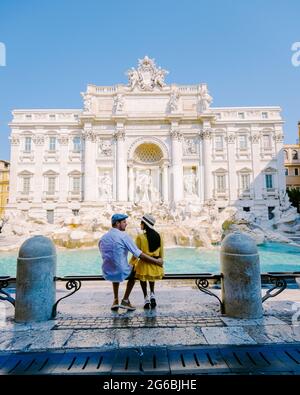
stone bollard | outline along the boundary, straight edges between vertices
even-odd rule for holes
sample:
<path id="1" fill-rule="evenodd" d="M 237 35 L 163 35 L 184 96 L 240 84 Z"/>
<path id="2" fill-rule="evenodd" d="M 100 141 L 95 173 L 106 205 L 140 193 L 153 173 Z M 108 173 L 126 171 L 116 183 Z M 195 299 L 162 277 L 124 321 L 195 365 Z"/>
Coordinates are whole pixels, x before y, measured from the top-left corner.
<path id="1" fill-rule="evenodd" d="M 226 236 L 223 241 L 221 247 L 221 273 L 223 274 L 222 283 L 222 299 L 225 314 L 230 317 L 249 319 L 261 318 L 263 313 L 262 306 L 261 283 L 259 257 L 256 244 L 252 238 L 245 233 L 239 232 L 235 232 Z"/>
<path id="2" fill-rule="evenodd" d="M 56 250 L 54 244 L 49 238 L 42 236 L 34 236 L 25 241 L 20 248 L 17 263 L 16 293 L 15 314 L 15 321 L 24 323 L 31 322 L 45 321 L 51 319 L 52 309 L 55 302 L 56 294 L 56 284 L 54 280 L 56 273 Z"/>

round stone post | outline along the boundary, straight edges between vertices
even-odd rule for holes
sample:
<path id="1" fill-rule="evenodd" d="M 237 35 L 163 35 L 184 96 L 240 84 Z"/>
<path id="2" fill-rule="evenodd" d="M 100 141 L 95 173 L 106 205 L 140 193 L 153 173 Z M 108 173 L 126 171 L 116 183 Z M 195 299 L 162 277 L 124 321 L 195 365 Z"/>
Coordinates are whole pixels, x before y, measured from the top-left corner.
<path id="1" fill-rule="evenodd" d="M 56 250 L 54 244 L 49 238 L 42 236 L 34 236 L 25 241 L 20 248 L 17 263 L 16 293 L 15 314 L 15 322 L 32 322 L 45 321 L 51 319 L 52 309 L 55 302 L 56 294 L 56 285 L 54 279 L 56 272 Z"/>
<path id="2" fill-rule="evenodd" d="M 221 251 L 221 273 L 223 274 L 222 283 L 222 301 L 224 305 L 224 311 L 226 315 L 230 317 L 250 319 L 261 318 L 263 310 L 262 309 L 261 283 L 259 257 L 256 244 L 251 237 L 244 233 L 239 232 L 235 232 L 226 236 L 222 242 Z"/>

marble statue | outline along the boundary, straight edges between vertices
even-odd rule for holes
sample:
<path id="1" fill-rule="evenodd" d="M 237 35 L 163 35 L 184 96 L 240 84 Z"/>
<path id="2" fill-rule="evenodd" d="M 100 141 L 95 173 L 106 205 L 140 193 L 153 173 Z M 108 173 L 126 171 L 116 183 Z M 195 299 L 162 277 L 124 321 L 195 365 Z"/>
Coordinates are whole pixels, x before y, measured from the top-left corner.
<path id="1" fill-rule="evenodd" d="M 91 112 L 92 97 L 89 95 L 84 95 L 84 112 L 89 112 L 87 113 Z"/>
<path id="2" fill-rule="evenodd" d="M 148 169 L 144 172 L 140 172 L 137 174 L 136 183 L 136 192 L 138 199 L 138 201 L 142 201 L 147 202 L 151 201 L 152 189 L 152 180 L 151 173 L 149 169 Z"/>
<path id="3" fill-rule="evenodd" d="M 99 177 L 99 194 L 101 199 L 107 201 L 112 200 L 112 181 L 109 172 L 104 172 L 104 174 L 103 175 Z"/>
<path id="4" fill-rule="evenodd" d="M 136 86 L 139 80 L 139 75 L 137 70 L 132 67 L 131 69 L 127 71 L 127 73 L 129 81 L 129 86 L 132 90 Z"/>
<path id="5" fill-rule="evenodd" d="M 209 95 L 206 84 L 201 87 L 199 98 L 200 96 L 199 104 L 199 108 L 200 112 L 207 112 L 209 109 L 210 105 L 212 102 L 212 97 Z"/>
<path id="6" fill-rule="evenodd" d="M 170 95 L 169 104 L 168 102 L 168 107 L 170 112 L 177 111 L 178 109 L 178 100 L 179 96 L 178 93 L 173 91 Z"/>
<path id="7" fill-rule="evenodd" d="M 117 112 L 121 112 L 123 110 L 124 104 L 124 100 L 121 94 L 118 93 L 114 98 L 114 110 L 115 114 Z"/>
<path id="8" fill-rule="evenodd" d="M 184 187 L 185 197 L 193 198 L 197 197 L 196 190 L 196 177 L 195 173 L 193 169 L 190 169 L 190 172 L 185 174 L 184 177 Z"/>

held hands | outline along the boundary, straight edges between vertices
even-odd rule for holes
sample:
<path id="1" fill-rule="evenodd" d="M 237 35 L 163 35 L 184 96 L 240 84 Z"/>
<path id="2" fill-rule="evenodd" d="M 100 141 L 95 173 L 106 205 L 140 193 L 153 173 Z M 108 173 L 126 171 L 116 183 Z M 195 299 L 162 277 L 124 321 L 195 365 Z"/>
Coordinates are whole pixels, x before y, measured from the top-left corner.
<path id="1" fill-rule="evenodd" d="M 162 267 L 163 267 L 163 259 L 162 258 L 158 258 L 157 260 L 157 264 Z"/>

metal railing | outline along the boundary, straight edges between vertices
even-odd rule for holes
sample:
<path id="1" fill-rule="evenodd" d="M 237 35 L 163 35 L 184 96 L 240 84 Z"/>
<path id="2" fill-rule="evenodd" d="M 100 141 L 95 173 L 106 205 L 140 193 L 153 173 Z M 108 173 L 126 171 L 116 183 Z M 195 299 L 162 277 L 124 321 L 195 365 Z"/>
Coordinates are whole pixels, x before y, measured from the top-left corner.
<path id="1" fill-rule="evenodd" d="M 221 281 L 223 274 L 199 273 L 187 273 L 185 274 L 165 274 L 162 280 L 194 280 L 198 290 L 209 295 L 214 297 L 218 300 L 220 307 L 220 312 L 224 314 L 224 305 L 219 296 L 212 292 L 209 288 L 209 281 Z M 292 280 L 295 282 L 296 278 L 300 278 L 300 272 L 269 272 L 265 273 L 261 273 L 261 280 L 262 284 L 270 284 L 271 288 L 267 290 L 265 294 L 262 298 L 262 302 L 265 302 L 269 298 L 277 296 L 287 288 L 287 283 Z M 82 282 L 89 281 L 106 281 L 102 275 L 90 275 L 88 276 L 74 276 L 54 277 L 55 282 L 66 282 L 65 286 L 69 293 L 57 300 L 52 309 L 52 318 L 56 317 L 58 304 L 64 299 L 76 293 L 82 287 Z M 11 297 L 9 293 L 4 290 L 6 288 L 11 284 L 16 283 L 16 278 L 5 276 L 0 276 L 0 300 L 6 301 L 15 306 L 15 299 Z"/>

